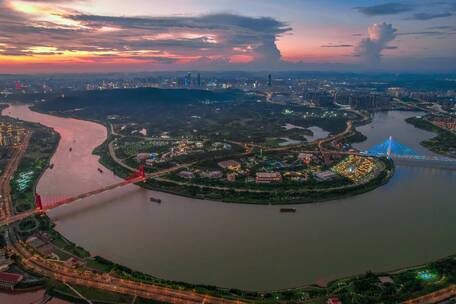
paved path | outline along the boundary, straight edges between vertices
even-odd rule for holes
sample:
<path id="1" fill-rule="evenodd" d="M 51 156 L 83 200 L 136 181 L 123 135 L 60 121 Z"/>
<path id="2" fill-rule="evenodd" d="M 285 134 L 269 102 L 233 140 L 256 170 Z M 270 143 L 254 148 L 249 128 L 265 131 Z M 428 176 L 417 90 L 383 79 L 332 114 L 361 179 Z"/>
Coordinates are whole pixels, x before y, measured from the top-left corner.
<path id="1" fill-rule="evenodd" d="M 452 297 L 456 296 L 456 285 L 452 285 L 448 287 L 434 292 L 417 298 L 404 301 L 403 304 L 432 304 L 441 302 Z"/>

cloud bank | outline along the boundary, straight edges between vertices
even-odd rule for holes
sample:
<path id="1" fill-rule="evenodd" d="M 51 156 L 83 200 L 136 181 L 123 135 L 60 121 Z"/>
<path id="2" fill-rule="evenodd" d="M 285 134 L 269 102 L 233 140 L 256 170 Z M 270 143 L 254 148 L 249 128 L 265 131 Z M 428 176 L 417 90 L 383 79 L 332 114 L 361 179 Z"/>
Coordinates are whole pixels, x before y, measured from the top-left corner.
<path id="1" fill-rule="evenodd" d="M 65 2 L 57 0 L 18 2 L 6 0 L 0 0 L 0 56 L 11 56 L 27 58 L 59 55 L 79 58 L 80 61 L 97 61 L 134 60 L 161 63 L 186 63 L 201 60 L 248 62 L 256 65 L 278 63 L 281 59 L 281 54 L 276 44 L 277 37 L 292 30 L 287 24 L 270 17 L 250 17 L 234 14 L 223 13 L 194 16 L 148 17 L 131 17 L 92 15 L 59 6 Z"/>
<path id="2" fill-rule="evenodd" d="M 353 8 L 364 14 L 368 16 L 385 15 L 389 15 L 398 14 L 411 11 L 415 8 L 414 7 L 407 4 L 396 2 L 388 2 L 390 3 L 386 3 L 378 5 L 359 7 L 357 7 Z"/>

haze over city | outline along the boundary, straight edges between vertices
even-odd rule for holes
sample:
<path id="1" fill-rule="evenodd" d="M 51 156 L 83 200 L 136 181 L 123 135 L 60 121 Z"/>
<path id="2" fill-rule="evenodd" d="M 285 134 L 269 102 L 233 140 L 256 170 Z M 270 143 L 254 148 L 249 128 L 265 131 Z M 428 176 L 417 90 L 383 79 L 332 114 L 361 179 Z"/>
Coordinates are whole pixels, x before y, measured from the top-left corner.
<path id="1" fill-rule="evenodd" d="M 133 0 L 128 1 L 89 0 L 55 1 L 0 0 L 0 73 L 98 72 L 105 71 L 186 70 L 190 69 L 211 70 L 290 70 L 422 72 L 452 72 L 456 66 L 456 3 L 450 0 L 408 1 L 337 1 L 333 0 L 313 1 L 286 0 L 282 1 L 231 1 L 179 0 L 170 2 Z"/>

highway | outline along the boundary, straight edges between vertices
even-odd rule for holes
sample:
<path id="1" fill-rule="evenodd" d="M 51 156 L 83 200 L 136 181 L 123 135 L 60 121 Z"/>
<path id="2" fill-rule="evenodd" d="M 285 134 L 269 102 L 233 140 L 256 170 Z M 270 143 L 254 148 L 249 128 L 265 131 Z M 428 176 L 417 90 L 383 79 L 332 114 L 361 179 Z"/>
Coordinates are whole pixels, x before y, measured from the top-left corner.
<path id="1" fill-rule="evenodd" d="M 20 162 L 26 151 L 30 141 L 31 137 L 31 133 L 26 133 L 24 138 L 22 144 L 16 147 L 11 158 L 8 162 L 3 173 L 0 178 L 0 185 L 2 196 L 2 209 L 0 219 L 0 228 L 3 222 L 8 222 L 14 214 L 12 206 L 11 198 L 10 194 L 11 190 L 10 182 L 15 173 Z"/>

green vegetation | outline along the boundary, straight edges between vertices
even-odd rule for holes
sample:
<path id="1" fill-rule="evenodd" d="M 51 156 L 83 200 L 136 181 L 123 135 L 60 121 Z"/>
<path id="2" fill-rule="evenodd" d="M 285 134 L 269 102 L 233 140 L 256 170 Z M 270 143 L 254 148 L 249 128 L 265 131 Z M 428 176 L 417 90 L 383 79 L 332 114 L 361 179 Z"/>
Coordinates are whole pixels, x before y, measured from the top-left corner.
<path id="1" fill-rule="evenodd" d="M 53 131 L 40 125 L 28 123 L 24 125 L 32 131 L 32 136 L 27 150 L 11 182 L 13 204 L 18 212 L 23 212 L 35 208 L 34 201 L 34 192 L 37 181 L 46 168 L 48 168 L 50 159 L 59 140 L 59 136 Z"/>
<path id="2" fill-rule="evenodd" d="M 328 285 L 328 294 L 339 296 L 344 303 L 397 303 L 407 299 L 417 297 L 446 287 L 456 283 L 456 261 L 455 257 L 449 257 L 439 261 L 407 270 L 391 273 L 376 274 L 369 272 L 364 275 L 351 278 L 344 280 L 338 280 Z M 387 279 L 383 283 L 378 280 L 380 276 L 384 277 L 388 277 L 392 280 Z"/>
<path id="3" fill-rule="evenodd" d="M 348 136 L 345 140 L 347 143 L 351 143 L 351 144 L 355 143 L 359 143 L 363 142 L 368 138 L 360 132 L 359 131 L 355 131 L 352 135 Z"/>
<path id="4" fill-rule="evenodd" d="M 433 132 L 437 134 L 437 136 L 425 141 L 421 143 L 423 146 L 436 153 L 453 157 L 456 157 L 456 135 L 448 131 L 442 129 L 436 126 L 431 123 L 425 118 L 412 117 L 405 120 L 408 122 L 418 128 Z"/>
<path id="5" fill-rule="evenodd" d="M 12 155 L 12 149 L 9 147 L 4 146 L 0 146 L 0 174 L 4 172 L 3 171 L 9 159 Z"/>
<path id="6" fill-rule="evenodd" d="M 328 111 L 296 105 L 287 106 L 258 101 L 263 99 L 263 96 L 247 95 L 234 90 L 217 91 L 154 89 L 115 90 L 93 91 L 77 93 L 36 105 L 36 110 L 85 119 L 107 122 L 123 127 L 121 133 L 128 136 L 134 134 L 138 135 L 138 131 L 145 128 L 147 135 L 156 137 L 165 133 L 172 137 L 190 136 L 195 139 L 226 140 L 261 143 L 267 143 L 273 139 L 284 137 L 296 140 L 306 141 L 305 135 L 312 135 L 308 127 L 317 126 L 333 134 L 341 131 L 345 128 L 347 119 L 356 119 L 357 115 L 351 112 L 337 111 Z M 285 129 L 288 123 L 297 127 Z"/>

